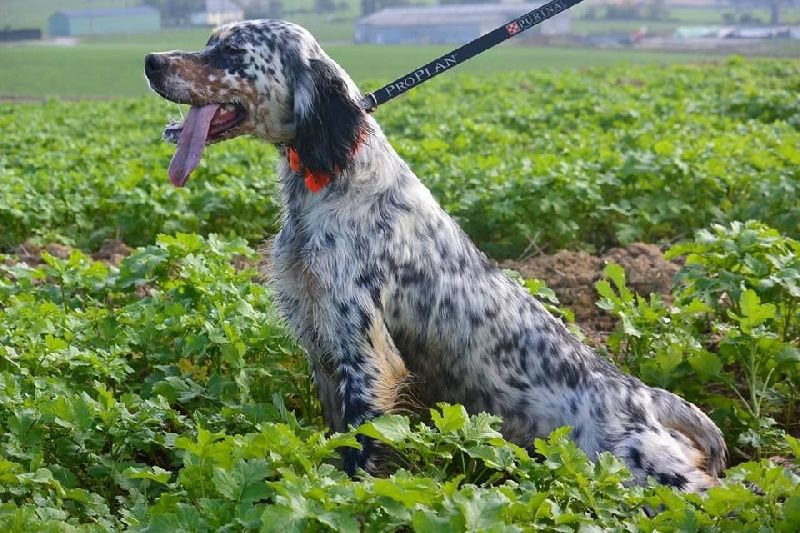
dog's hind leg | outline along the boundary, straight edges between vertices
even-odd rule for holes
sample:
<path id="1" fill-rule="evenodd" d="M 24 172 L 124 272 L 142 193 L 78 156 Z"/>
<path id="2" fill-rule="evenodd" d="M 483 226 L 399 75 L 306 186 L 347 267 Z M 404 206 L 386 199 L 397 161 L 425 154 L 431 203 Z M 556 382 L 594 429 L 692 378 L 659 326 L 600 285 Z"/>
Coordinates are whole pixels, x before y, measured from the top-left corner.
<path id="1" fill-rule="evenodd" d="M 653 403 L 655 415 L 659 422 L 677 439 L 689 443 L 700 455 L 702 468 L 715 478 L 724 470 L 727 452 L 723 435 L 717 426 L 712 422 L 710 418 L 694 405 L 671 393 L 662 389 L 653 389 Z"/>
<path id="2" fill-rule="evenodd" d="M 630 468 L 636 482 L 643 483 L 650 477 L 662 484 L 692 492 L 703 492 L 718 484 L 718 477 L 724 467 L 726 452 L 725 443 L 719 430 L 708 417 L 696 407 L 671 393 L 660 389 L 646 389 L 647 402 L 638 421 L 628 423 L 617 439 L 612 435 L 605 441 L 616 442 L 611 451 L 626 462 Z"/>
<path id="3" fill-rule="evenodd" d="M 628 466 L 636 483 L 644 485 L 649 477 L 661 484 L 671 486 L 681 490 L 693 492 L 703 492 L 718 484 L 718 480 L 705 469 L 705 458 L 702 452 L 681 434 L 670 430 L 658 429 L 650 427 L 638 433 L 630 434 L 611 451 L 623 460 Z"/>

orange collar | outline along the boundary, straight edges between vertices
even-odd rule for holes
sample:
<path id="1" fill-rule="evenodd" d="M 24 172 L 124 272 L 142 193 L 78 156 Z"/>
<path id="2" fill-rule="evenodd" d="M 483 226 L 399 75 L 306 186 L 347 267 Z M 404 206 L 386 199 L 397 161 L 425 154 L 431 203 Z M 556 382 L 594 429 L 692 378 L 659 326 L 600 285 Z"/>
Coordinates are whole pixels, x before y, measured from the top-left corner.
<path id="1" fill-rule="evenodd" d="M 292 171 L 303 176 L 307 189 L 313 193 L 317 193 L 330 184 L 333 179 L 332 173 L 324 171 L 314 171 L 304 166 L 296 149 L 292 146 L 288 144 L 287 149 L 288 162 Z M 364 143 L 365 133 L 363 130 L 359 135 L 354 145 L 351 150 L 351 154 L 355 154 L 359 147 Z M 342 170 L 338 167 L 333 170 L 338 173 Z"/>
<path id="2" fill-rule="evenodd" d="M 317 193 L 332 182 L 332 177 L 331 173 L 323 171 L 313 171 L 307 168 L 303 165 L 297 152 L 293 146 L 288 146 L 287 151 L 289 165 L 292 171 L 303 176 L 307 188 L 313 193 Z"/>

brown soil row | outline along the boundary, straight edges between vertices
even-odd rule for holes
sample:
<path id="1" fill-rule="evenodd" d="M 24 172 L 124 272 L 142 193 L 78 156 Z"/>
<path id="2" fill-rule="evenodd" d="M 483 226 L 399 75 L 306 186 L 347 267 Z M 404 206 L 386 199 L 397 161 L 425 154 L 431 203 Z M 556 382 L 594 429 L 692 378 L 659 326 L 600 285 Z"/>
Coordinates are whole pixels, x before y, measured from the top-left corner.
<path id="1" fill-rule="evenodd" d="M 519 271 L 524 277 L 541 279 L 557 294 L 561 306 L 570 308 L 575 314 L 576 321 L 586 335 L 595 342 L 602 343 L 615 326 L 614 318 L 595 304 L 598 299 L 594 284 L 603 277 L 603 270 L 608 263 L 617 263 L 624 267 L 629 288 L 640 294 L 660 293 L 668 298 L 673 278 L 681 263 L 665 260 L 661 247 L 649 244 L 635 243 L 625 248 L 613 248 L 598 256 L 582 251 L 562 250 L 552 255 L 542 255 L 523 261 L 504 261 L 501 266 Z"/>
<path id="2" fill-rule="evenodd" d="M 46 252 L 55 257 L 62 259 L 67 259 L 73 249 L 66 245 L 56 243 L 52 243 L 42 246 L 27 243 L 16 248 L 12 254 L 18 256 L 20 261 L 31 266 L 35 266 L 43 263 L 42 254 Z M 99 250 L 91 256 L 95 261 L 101 261 L 114 266 L 118 266 L 122 260 L 133 252 L 133 249 L 122 242 L 117 240 L 106 240 Z"/>
<path id="3" fill-rule="evenodd" d="M 615 326 L 615 320 L 611 315 L 596 306 L 597 296 L 594 286 L 596 281 L 603 278 L 603 270 L 608 263 L 617 263 L 625 268 L 628 286 L 639 294 L 659 293 L 668 298 L 673 278 L 681 264 L 664 259 L 661 248 L 656 245 L 636 243 L 624 248 L 613 248 L 601 255 L 592 255 L 586 252 L 563 250 L 551 255 L 542 255 L 523 261 L 505 261 L 499 266 L 519 271 L 524 277 L 541 279 L 554 290 L 560 301 L 560 305 L 569 308 L 575 313 L 576 321 L 586 335 L 595 343 L 602 343 Z M 25 264 L 37 265 L 42 263 L 41 255 L 45 251 L 54 256 L 65 259 L 69 256 L 72 248 L 60 244 L 52 243 L 45 246 L 27 244 L 17 248 L 14 252 Z M 116 266 L 134 250 L 121 241 L 108 240 L 91 258 Z M 235 263 L 238 269 L 253 266 L 252 262 L 239 258 Z"/>

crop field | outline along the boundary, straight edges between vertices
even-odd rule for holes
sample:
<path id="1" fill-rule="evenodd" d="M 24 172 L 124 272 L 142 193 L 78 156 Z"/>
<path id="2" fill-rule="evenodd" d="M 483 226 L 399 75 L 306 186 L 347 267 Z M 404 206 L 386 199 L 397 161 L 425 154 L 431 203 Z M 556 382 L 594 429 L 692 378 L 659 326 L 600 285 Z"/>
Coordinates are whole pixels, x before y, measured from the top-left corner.
<path id="1" fill-rule="evenodd" d="M 582 32 L 600 32 L 615 29 L 635 30 L 642 26 L 655 30 L 695 24 L 726 24 L 722 14 L 729 13 L 738 16 L 745 14 L 763 22 L 770 21 L 769 9 L 745 5 L 727 8 L 707 8 L 664 6 L 666 16 L 661 20 L 646 19 L 620 20 L 600 18 L 605 11 L 597 6 L 581 4 L 573 8 L 575 30 Z M 0 26 L 14 28 L 29 27 L 47 30 L 47 19 L 54 11 L 115 7 L 126 7 L 132 5 L 131 0 L 4 0 L 0 5 Z M 326 36 L 322 41 L 353 41 L 355 21 L 361 16 L 361 0 L 341 0 L 337 2 L 339 9 L 333 14 L 314 14 L 315 0 L 293 0 L 284 3 L 284 18 L 314 29 L 315 36 L 322 29 Z M 782 24 L 796 24 L 800 18 L 800 10 L 786 2 L 781 11 Z M 414 0 L 413 5 L 425 5 L 436 4 L 438 0 Z M 595 13 L 595 18 L 586 18 L 587 12 Z"/>
<path id="2" fill-rule="evenodd" d="M 590 461 L 570 440 L 566 428 L 535 442 L 536 455 L 502 440 L 498 419 L 442 403 L 429 413 L 387 415 L 344 434 L 326 434 L 305 358 L 274 312 L 271 294 L 255 270 L 259 242 L 277 231 L 279 217 L 274 148 L 249 138 L 211 146 L 185 190 L 171 187 L 165 172 L 174 148 L 159 140 L 164 123 L 178 108 L 154 96 L 101 101 L 0 104 L 0 531 L 386 531 L 797 531 L 800 527 L 800 106 L 800 61 L 731 59 L 702 65 L 620 65 L 594 69 L 444 76 L 378 110 L 377 116 L 390 140 L 443 206 L 490 257 L 525 272 L 535 261 L 570 254 L 588 259 L 648 246 L 675 275 L 661 291 L 640 292 L 632 271 L 612 262 L 597 269 L 590 303 L 571 309 L 557 298 L 563 270 L 555 269 L 546 280 L 519 279 L 603 355 L 651 385 L 666 388 L 699 405 L 724 430 L 731 464 L 720 484 L 703 497 L 659 486 L 631 487 L 626 467 L 606 453 Z M 335 465 L 340 447 L 355 446 L 358 433 L 376 438 L 396 451 L 388 476 L 350 479 Z M 601 313 L 608 326 L 598 335 L 586 328 L 582 306 Z"/>
<path id="3" fill-rule="evenodd" d="M 143 75 L 143 57 L 150 52 L 176 49 L 195 50 L 202 48 L 210 31 L 204 30 L 172 30 L 149 36 L 142 35 L 87 39 L 73 46 L 29 45 L 0 47 L 0 96 L 40 97 L 45 96 L 102 97 L 137 96 L 147 94 L 148 90 Z M 573 48 L 503 46 L 466 64 L 458 70 L 470 73 L 490 73 L 533 68 L 542 69 L 583 68 L 617 64 L 700 62 L 721 57 L 692 53 L 679 53 L 625 50 L 597 50 Z M 356 80 L 375 80 L 374 86 L 379 86 L 452 49 L 448 47 L 423 45 L 414 46 L 332 45 L 325 48 Z"/>
<path id="4" fill-rule="evenodd" d="M 13 27 L 38 27 L 45 31 L 47 27 L 47 19 L 55 10 L 67 10 L 88 9 L 106 7 L 126 7 L 137 3 L 130 0 L 4 0 L 0 7 L 0 20 L 3 26 L 7 25 Z M 331 17 L 327 15 L 313 14 L 316 0 L 291 0 L 283 2 L 285 14 L 293 19 L 301 20 L 314 18 L 319 19 Z M 361 14 L 361 0 L 339 0 L 336 4 L 345 9 L 338 9 L 334 15 L 335 19 L 341 19 L 346 20 L 351 29 L 349 40 L 352 40 L 352 22 Z M 436 0 L 415 0 L 415 4 L 420 5 L 436 3 Z"/>

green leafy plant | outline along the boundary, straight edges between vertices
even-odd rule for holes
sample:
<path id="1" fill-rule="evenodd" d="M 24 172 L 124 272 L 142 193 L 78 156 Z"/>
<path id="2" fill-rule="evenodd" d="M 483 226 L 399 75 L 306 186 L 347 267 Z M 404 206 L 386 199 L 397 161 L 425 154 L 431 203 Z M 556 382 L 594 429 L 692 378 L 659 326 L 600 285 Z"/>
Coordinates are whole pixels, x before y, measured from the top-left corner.
<path id="1" fill-rule="evenodd" d="M 686 256 L 686 265 L 681 272 L 678 279 L 684 286 L 680 294 L 681 299 L 699 298 L 714 309 L 718 315 L 758 314 L 754 319 L 760 323 L 764 322 L 778 333 L 782 342 L 797 340 L 800 330 L 800 242 L 782 235 L 776 230 L 756 221 L 734 222 L 727 226 L 715 225 L 709 230 L 700 230 L 693 241 L 674 246 L 665 254 L 669 257 Z M 750 304 L 750 311 L 743 310 L 741 304 Z M 761 300 L 768 302 L 767 307 L 758 307 Z"/>
<path id="2" fill-rule="evenodd" d="M 494 258 L 515 257 L 530 249 L 597 248 L 636 240 L 673 242 L 707 227 L 669 253 L 687 258 L 670 297 L 641 296 L 628 289 L 622 268 L 610 264 L 597 287 L 602 307 L 620 319 L 608 343 L 609 354 L 648 383 L 673 390 L 702 405 L 723 429 L 736 464 L 707 496 L 677 493 L 666 487 L 632 487 L 626 467 L 608 454 L 588 458 L 561 429 L 522 448 L 502 439 L 499 418 L 442 403 L 421 419 L 387 414 L 345 434 L 330 434 L 324 428 L 305 357 L 286 332 L 256 271 L 253 244 L 276 229 L 278 203 L 274 149 L 256 140 L 239 139 L 208 151 L 186 190 L 173 189 L 163 175 L 173 148 L 159 141 L 167 108 L 157 99 L 0 105 L 0 251 L 21 254 L 0 256 L 0 531 L 182 531 L 433 530 L 797 531 L 800 527 L 800 476 L 763 458 L 777 453 L 796 464 L 800 455 L 798 335 L 798 151 L 797 62 L 731 60 L 713 66 L 616 67 L 568 76 L 544 72 L 508 74 L 491 79 L 452 76 L 413 92 L 381 112 L 381 123 L 397 149 L 472 238 Z M 384 448 L 386 476 L 349 478 L 336 466 L 343 447 L 357 447 L 359 434 L 379 440 Z M 574 329 L 573 318 L 541 280 L 518 281 Z M 105 239 L 118 239 L 137 248 L 119 263 L 89 257 Z M 75 247 L 67 253 L 33 253 L 51 242 Z"/>
<path id="3" fill-rule="evenodd" d="M 794 60 L 730 61 L 717 64 L 660 66 L 621 66 L 583 71 L 574 77 L 560 72 L 509 73 L 490 78 L 449 75 L 407 94 L 403 100 L 381 110 L 380 123 L 395 146 L 445 208 L 483 249 L 495 258 L 518 257 L 535 241 L 544 250 L 578 247 L 595 249 L 617 244 L 674 240 L 715 223 L 752 219 L 766 221 L 790 237 L 798 238 L 799 119 L 795 82 L 799 68 Z M 275 149 L 256 139 L 237 139 L 209 149 L 187 188 L 176 190 L 165 177 L 173 147 L 162 142 L 159 135 L 174 106 L 154 98 L 105 102 L 48 102 L 36 105 L 0 104 L 0 228 L 0 250 L 9 251 L 27 241 L 60 241 L 94 251 L 104 239 L 118 238 L 134 246 L 151 244 L 159 233 L 191 232 L 243 237 L 252 243 L 275 231 L 278 211 Z"/>
<path id="4" fill-rule="evenodd" d="M 626 287 L 624 272 L 617 264 L 605 268 L 606 279 L 596 284 L 601 299 L 598 305 L 619 317 L 620 325 L 609 339 L 609 348 L 623 360 L 629 368 L 649 383 L 677 391 L 691 400 L 715 407 L 714 416 L 724 429 L 732 448 L 743 457 L 757 457 L 786 450 L 783 438 L 786 429 L 797 432 L 798 380 L 800 357 L 796 335 L 797 308 L 798 243 L 759 223 L 750 222 L 713 227 L 712 231 L 700 230 L 694 242 L 675 245 L 668 256 L 687 254 L 685 265 L 678 274 L 671 306 L 654 294 L 648 299 L 634 294 Z"/>

